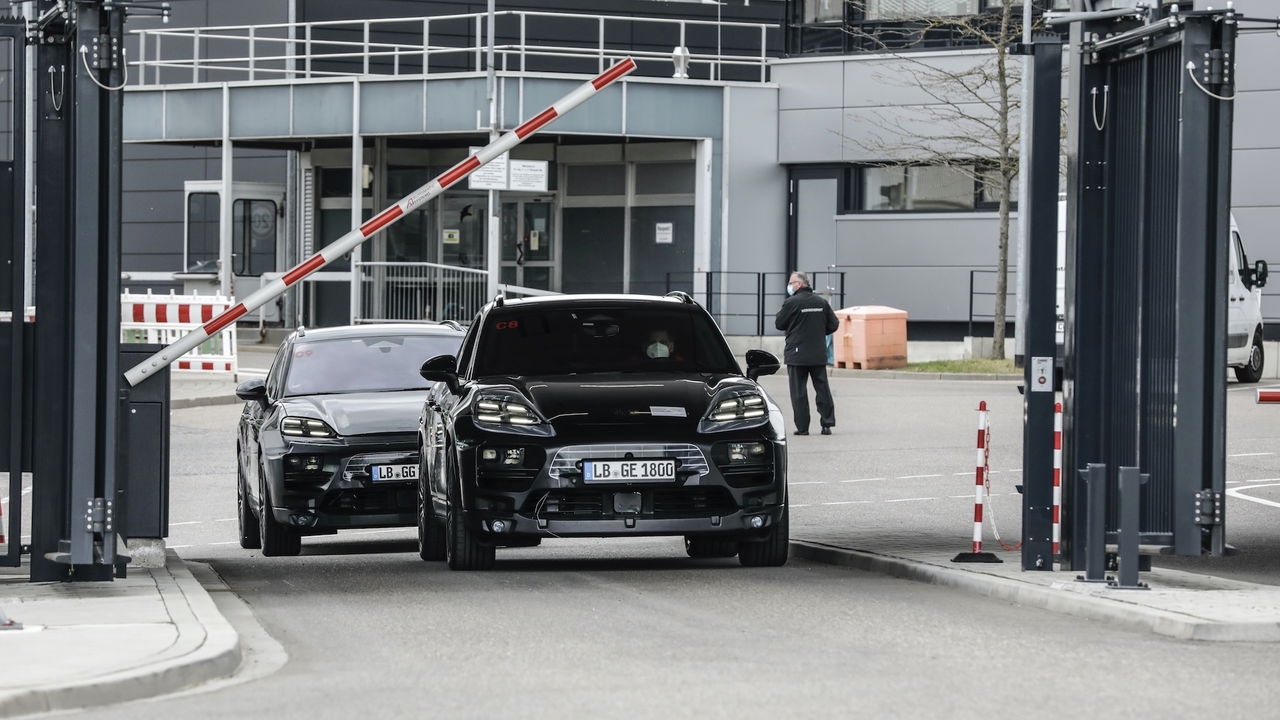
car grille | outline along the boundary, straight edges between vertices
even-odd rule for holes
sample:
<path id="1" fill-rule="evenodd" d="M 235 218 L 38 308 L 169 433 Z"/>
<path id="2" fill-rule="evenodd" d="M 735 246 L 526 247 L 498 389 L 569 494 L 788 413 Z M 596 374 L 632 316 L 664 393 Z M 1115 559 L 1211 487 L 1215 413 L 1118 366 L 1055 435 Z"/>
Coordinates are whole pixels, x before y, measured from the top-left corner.
<path id="1" fill-rule="evenodd" d="M 562 473 L 580 473 L 577 462 L 587 459 L 619 459 L 629 456 L 636 458 L 674 458 L 680 461 L 678 471 L 694 470 L 702 477 L 710 472 L 709 464 L 700 449 L 693 444 L 669 443 L 650 443 L 648 444 L 599 444 L 567 446 L 559 450 L 553 458 L 548 472 L 553 479 L 560 480 Z"/>
<path id="2" fill-rule="evenodd" d="M 414 511 L 417 507 L 417 490 L 412 488 L 379 488 L 354 491 L 344 490 L 327 497 L 318 510 L 324 512 L 339 515 L 347 515 L 401 513 Z"/>
<path id="3" fill-rule="evenodd" d="M 717 486 L 694 486 L 688 487 L 641 490 L 642 509 L 638 516 L 661 519 L 674 518 L 720 516 L 733 514 L 739 509 L 732 496 L 725 488 Z M 546 493 L 531 495 L 522 508 L 522 514 L 548 519 L 589 520 L 632 516 L 627 513 L 614 513 L 613 492 L 585 490 L 554 490 Z"/>

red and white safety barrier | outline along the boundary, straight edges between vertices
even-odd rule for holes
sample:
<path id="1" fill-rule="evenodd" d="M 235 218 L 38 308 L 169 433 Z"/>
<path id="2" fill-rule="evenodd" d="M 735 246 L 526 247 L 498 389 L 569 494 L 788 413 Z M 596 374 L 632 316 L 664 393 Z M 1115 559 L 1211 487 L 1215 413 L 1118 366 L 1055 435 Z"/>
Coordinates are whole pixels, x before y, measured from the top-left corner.
<path id="1" fill-rule="evenodd" d="M 1260 404 L 1280 403 L 1280 389 L 1274 388 L 1261 388 L 1256 390 L 1256 402 Z"/>
<path id="2" fill-rule="evenodd" d="M 34 306 L 27 306 L 24 315 L 25 322 L 34 322 L 36 309 Z M 0 322 L 12 322 L 13 313 L 9 311 L 0 311 Z"/>
<path id="3" fill-rule="evenodd" d="M 986 401 L 981 401 L 978 408 L 977 452 L 976 459 L 975 482 L 974 519 L 972 547 L 972 553 L 981 553 L 983 544 L 983 523 L 984 499 L 987 484 L 986 480 L 989 469 L 989 419 Z"/>
<path id="4" fill-rule="evenodd" d="M 124 376 L 132 387 L 160 368 L 172 362 L 243 316 L 283 293 L 289 287 L 333 261 L 345 255 L 380 230 L 390 225 L 438 195 L 485 164 L 507 152 L 553 120 L 565 114 L 636 68 L 635 60 L 626 58 L 595 78 L 584 83 L 535 116 L 430 181 L 359 227 L 352 230 L 310 258 L 285 273 L 279 278 L 263 284 L 261 288 L 231 308 L 126 372 Z"/>
<path id="5" fill-rule="evenodd" d="M 177 295 L 171 292 L 167 295 L 154 295 L 149 291 L 144 294 L 125 293 L 121 294 L 121 343 L 148 343 L 170 345 L 197 331 L 236 304 L 233 298 L 214 295 Z M 207 335 L 204 340 L 179 358 L 174 367 L 174 371 L 233 373 L 237 372 L 237 350 L 234 324 L 228 324 L 217 332 Z"/>
<path id="6" fill-rule="evenodd" d="M 1055 403 L 1054 428 L 1053 475 L 1052 537 L 1052 552 L 1055 557 L 1060 553 L 1061 529 L 1062 477 L 1061 473 L 1062 463 L 1062 434 L 1063 420 L 1061 403 Z"/>

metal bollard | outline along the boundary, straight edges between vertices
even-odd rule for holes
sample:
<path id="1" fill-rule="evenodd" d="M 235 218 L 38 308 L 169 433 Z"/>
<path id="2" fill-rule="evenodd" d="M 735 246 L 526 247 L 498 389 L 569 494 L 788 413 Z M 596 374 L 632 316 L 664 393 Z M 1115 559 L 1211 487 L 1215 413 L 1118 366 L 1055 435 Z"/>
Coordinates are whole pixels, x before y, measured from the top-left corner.
<path id="1" fill-rule="evenodd" d="M 1106 582 L 1105 533 L 1106 489 L 1106 464 L 1089 463 L 1085 470 L 1080 471 L 1080 478 L 1087 490 L 1086 565 L 1086 575 L 1076 577 L 1078 582 L 1101 583 Z"/>
<path id="2" fill-rule="evenodd" d="M 1117 539 L 1119 559 L 1118 581 L 1114 580 L 1108 583 L 1110 587 L 1116 589 L 1150 589 L 1145 583 L 1139 581 L 1139 556 L 1140 488 L 1149 478 L 1149 474 L 1140 474 L 1138 467 L 1119 467 L 1119 522 L 1117 530 Z"/>

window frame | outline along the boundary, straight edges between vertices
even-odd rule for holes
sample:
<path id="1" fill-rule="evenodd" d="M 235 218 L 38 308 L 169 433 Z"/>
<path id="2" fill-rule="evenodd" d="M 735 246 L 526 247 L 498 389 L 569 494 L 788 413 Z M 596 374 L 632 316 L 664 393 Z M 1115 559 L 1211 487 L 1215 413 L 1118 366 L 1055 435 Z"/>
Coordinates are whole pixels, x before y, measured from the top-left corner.
<path id="1" fill-rule="evenodd" d="M 970 178 L 973 185 L 973 207 L 963 209 L 949 208 L 911 208 L 889 209 L 866 209 L 865 192 L 868 170 L 888 168 L 933 167 L 951 167 L 945 164 L 913 163 L 885 161 L 872 163 L 858 163 L 851 166 L 851 181 L 847 184 L 852 190 L 851 194 L 846 192 L 839 206 L 841 215 L 885 215 L 967 213 L 988 213 L 998 211 L 999 201 L 983 200 L 984 183 L 980 177 Z M 971 163 L 975 169 L 975 175 L 986 169 L 994 168 L 994 164 L 989 161 L 976 160 Z M 1014 196 L 1010 202 L 1010 210 L 1015 212 L 1018 208 L 1016 182 Z"/>

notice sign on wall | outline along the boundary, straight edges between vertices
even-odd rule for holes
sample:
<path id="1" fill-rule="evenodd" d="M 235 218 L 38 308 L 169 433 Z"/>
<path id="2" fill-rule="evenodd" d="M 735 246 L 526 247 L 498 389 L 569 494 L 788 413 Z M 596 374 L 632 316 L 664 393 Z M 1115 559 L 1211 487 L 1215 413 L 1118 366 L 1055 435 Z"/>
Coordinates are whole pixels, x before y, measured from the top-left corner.
<path id="1" fill-rule="evenodd" d="M 655 244 L 673 244 L 673 223 L 656 223 L 655 228 Z"/>
<path id="2" fill-rule="evenodd" d="M 442 242 L 445 244 L 460 244 L 460 235 L 461 233 L 459 229 L 444 229 L 442 232 Z"/>
<path id="3" fill-rule="evenodd" d="M 507 190 L 508 162 L 509 156 L 505 153 L 469 174 L 469 188 L 473 190 Z M 471 146 L 470 151 L 474 155 L 480 148 Z"/>
<path id="4" fill-rule="evenodd" d="M 546 192 L 548 188 L 548 162 L 535 160 L 509 160 L 509 154 L 504 154 L 474 171 L 469 177 L 469 188 L 473 190 L 487 190 L 535 192 Z M 469 149 L 473 155 L 481 148 L 473 147 Z"/>

